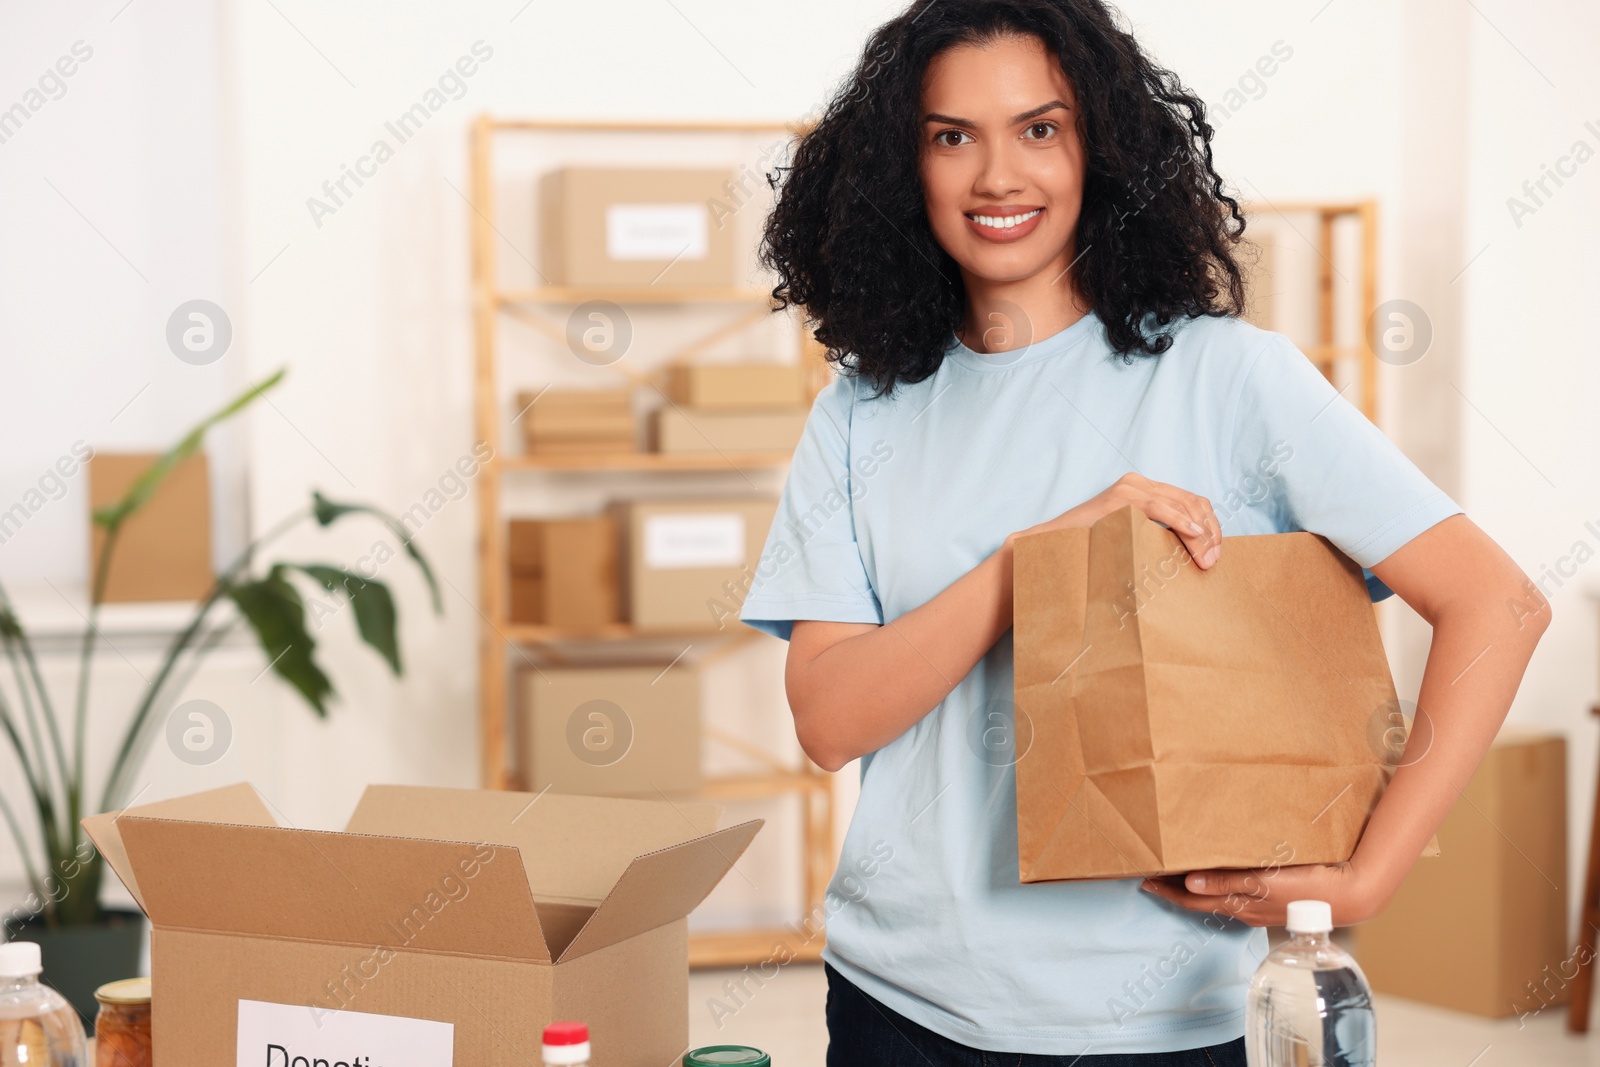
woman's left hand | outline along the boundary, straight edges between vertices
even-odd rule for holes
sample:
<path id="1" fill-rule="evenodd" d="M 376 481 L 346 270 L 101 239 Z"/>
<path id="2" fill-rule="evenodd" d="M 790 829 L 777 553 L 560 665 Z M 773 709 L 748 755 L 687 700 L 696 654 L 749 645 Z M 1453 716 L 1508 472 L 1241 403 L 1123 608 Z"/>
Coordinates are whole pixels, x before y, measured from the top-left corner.
<path id="1" fill-rule="evenodd" d="M 1376 914 L 1383 902 L 1361 881 L 1352 865 L 1315 865 L 1271 867 L 1248 870 L 1209 870 L 1144 880 L 1140 887 L 1185 909 L 1235 918 L 1251 926 L 1283 926 L 1288 902 L 1307 898 L 1329 902 L 1336 927 L 1362 922 Z"/>

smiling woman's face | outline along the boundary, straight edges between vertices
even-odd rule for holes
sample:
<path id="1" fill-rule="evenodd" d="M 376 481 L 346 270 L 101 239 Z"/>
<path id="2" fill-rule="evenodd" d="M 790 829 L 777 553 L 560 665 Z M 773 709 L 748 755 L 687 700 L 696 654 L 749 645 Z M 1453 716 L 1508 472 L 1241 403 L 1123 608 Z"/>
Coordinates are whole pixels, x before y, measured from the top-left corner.
<path id="1" fill-rule="evenodd" d="M 1081 205 L 1085 171 L 1084 150 L 1077 131 L 1075 95 L 1056 58 L 1037 37 L 1006 36 L 981 47 L 963 44 L 944 50 L 929 63 L 923 82 L 918 162 L 930 224 L 937 240 L 972 279 L 1001 283 L 1025 280 L 1048 270 L 1054 282 L 1076 256 L 1074 234 Z"/>

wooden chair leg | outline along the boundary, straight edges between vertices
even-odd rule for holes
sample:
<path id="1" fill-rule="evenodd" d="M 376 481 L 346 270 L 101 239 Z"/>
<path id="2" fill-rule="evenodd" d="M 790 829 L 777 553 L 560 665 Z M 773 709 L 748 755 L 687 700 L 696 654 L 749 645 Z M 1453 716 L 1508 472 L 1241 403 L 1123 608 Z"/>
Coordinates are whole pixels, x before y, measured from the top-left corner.
<path id="1" fill-rule="evenodd" d="M 1578 970 L 1572 982 L 1568 1010 L 1567 1029 L 1574 1033 L 1587 1033 L 1593 992 L 1596 948 L 1596 933 L 1600 926 L 1600 781 L 1597 781 L 1583 894 L 1580 908 L 1578 937 L 1574 955 Z M 1595 716 L 1600 716 L 1600 704 L 1590 708 Z"/>

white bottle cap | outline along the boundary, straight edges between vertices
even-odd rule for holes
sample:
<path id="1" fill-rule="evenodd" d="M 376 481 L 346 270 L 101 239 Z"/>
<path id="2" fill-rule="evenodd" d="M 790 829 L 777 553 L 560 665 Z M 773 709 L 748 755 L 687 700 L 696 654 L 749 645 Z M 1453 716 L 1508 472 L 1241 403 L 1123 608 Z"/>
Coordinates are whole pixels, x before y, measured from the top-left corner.
<path id="1" fill-rule="evenodd" d="M 1312 900 L 1297 900 L 1289 903 L 1287 907 L 1286 929 L 1292 934 L 1305 933 L 1326 933 L 1332 931 L 1333 927 L 1330 904 L 1324 901 Z"/>
<path id="2" fill-rule="evenodd" d="M 13 941 L 0 945 L 0 978 L 14 978 L 38 975 L 42 972 L 41 953 L 39 944 L 27 941 Z"/>

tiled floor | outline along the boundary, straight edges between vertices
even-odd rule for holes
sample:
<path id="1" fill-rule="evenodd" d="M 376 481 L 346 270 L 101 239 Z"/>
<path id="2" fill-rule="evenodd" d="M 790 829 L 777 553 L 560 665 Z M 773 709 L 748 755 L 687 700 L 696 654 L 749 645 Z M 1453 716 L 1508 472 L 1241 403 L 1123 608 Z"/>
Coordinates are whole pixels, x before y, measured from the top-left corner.
<path id="1" fill-rule="evenodd" d="M 1395 998 L 1378 998 L 1379 1064 L 1391 1067 L 1600 1067 L 1600 1030 L 1587 1037 L 1572 1037 L 1565 1032 L 1565 1012 L 1554 1008 L 1527 1020 L 1494 1021 L 1450 1012 Z M 694 1044 L 750 1044 L 771 1053 L 775 1067 L 822 1067 L 827 1044 L 822 1008 L 826 985 L 821 965 L 797 964 L 787 966 L 761 985 L 737 971 L 696 971 L 690 978 L 691 1039 Z"/>

